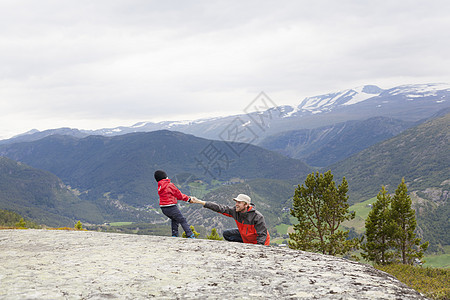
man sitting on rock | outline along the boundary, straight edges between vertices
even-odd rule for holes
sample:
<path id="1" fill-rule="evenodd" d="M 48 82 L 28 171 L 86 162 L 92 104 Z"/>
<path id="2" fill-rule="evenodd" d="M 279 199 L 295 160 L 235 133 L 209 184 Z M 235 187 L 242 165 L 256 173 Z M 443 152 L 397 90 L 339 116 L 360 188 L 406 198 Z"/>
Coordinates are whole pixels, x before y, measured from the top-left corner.
<path id="1" fill-rule="evenodd" d="M 263 215 L 254 208 L 254 204 L 251 203 L 251 198 L 244 194 L 239 194 L 236 198 L 232 198 L 235 202 L 235 206 L 231 207 L 211 202 L 206 202 L 194 197 L 191 198 L 191 203 L 197 203 L 201 204 L 206 208 L 213 210 L 226 216 L 234 218 L 238 228 L 225 230 L 223 233 L 223 237 L 228 241 L 248 243 L 266 245 L 270 245 L 270 236 L 265 223 Z"/>

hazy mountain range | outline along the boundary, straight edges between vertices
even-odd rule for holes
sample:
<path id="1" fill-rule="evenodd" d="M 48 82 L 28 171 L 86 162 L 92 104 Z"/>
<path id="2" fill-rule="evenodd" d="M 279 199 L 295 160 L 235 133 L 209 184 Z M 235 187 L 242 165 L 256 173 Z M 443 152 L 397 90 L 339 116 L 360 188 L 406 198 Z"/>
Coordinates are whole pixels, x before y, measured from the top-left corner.
<path id="1" fill-rule="evenodd" d="M 209 139 L 220 140 L 258 144 L 265 137 L 282 132 L 291 130 L 310 129 L 352 120 L 363 120 L 380 116 L 411 122 L 422 120 L 445 108 L 450 107 L 450 84 L 434 84 L 426 84 L 404 85 L 384 90 L 376 86 L 371 85 L 305 98 L 297 107 L 289 106 L 278 106 L 275 99 L 271 99 L 269 95 L 262 93 L 248 103 L 243 104 L 242 114 L 238 115 L 188 121 L 141 122 L 129 127 L 120 127 L 95 130 L 87 130 L 63 128 L 41 131 L 33 130 L 10 139 L 1 141 L 0 144 L 21 141 L 29 141 L 39 139 L 46 136 L 56 134 L 71 135 L 77 137 L 85 137 L 91 135 L 116 136 L 128 133 L 164 130 L 178 131 Z"/>

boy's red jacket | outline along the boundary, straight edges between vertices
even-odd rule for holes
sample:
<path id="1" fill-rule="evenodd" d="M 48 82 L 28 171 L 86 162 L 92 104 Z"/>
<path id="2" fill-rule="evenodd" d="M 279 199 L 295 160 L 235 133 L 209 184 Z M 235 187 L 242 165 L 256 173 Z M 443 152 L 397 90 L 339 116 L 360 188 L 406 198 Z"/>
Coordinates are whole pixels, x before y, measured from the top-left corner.
<path id="1" fill-rule="evenodd" d="M 206 202 L 204 207 L 220 213 L 226 216 L 234 218 L 243 241 L 245 243 L 268 245 L 270 244 L 270 236 L 266 226 L 264 218 L 262 214 L 255 210 L 255 208 L 251 206 L 249 208 L 246 212 L 237 212 L 235 207 L 231 207 L 224 205 L 219 204 L 212 202 Z"/>
<path id="2" fill-rule="evenodd" d="M 178 188 L 172 183 L 171 183 L 170 179 L 163 179 L 158 182 L 158 192 L 160 199 L 160 206 L 168 206 L 177 204 L 177 200 L 189 201 L 189 197 L 186 195 L 180 192 Z"/>

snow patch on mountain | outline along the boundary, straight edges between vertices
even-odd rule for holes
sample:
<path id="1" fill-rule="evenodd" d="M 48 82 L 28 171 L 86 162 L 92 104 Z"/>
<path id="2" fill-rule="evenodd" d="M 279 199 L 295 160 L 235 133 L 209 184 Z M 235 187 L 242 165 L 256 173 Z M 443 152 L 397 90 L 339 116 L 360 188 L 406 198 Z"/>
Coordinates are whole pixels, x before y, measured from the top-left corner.
<path id="1" fill-rule="evenodd" d="M 327 94 L 318 96 L 305 98 L 302 102 L 298 107 L 298 110 L 304 111 L 308 111 L 314 114 L 330 110 L 337 106 L 344 105 L 352 105 L 380 95 L 383 90 L 375 86 L 362 86 L 353 89 L 349 89 L 334 93 Z"/>
<path id="2" fill-rule="evenodd" d="M 283 111 L 284 114 L 282 118 L 288 118 L 294 115 L 298 112 L 299 112 L 299 108 L 297 107 L 287 106 L 283 106 L 286 108 Z"/>
<path id="3" fill-rule="evenodd" d="M 381 93 L 379 92 L 375 94 L 366 92 L 365 86 L 361 86 L 363 87 L 359 87 L 352 90 L 354 92 L 352 95 L 352 99 L 341 105 L 352 105 L 366 100 L 379 95 Z"/>
<path id="4" fill-rule="evenodd" d="M 145 126 L 150 122 L 139 122 L 131 126 L 131 128 L 140 128 Z"/>
<path id="5" fill-rule="evenodd" d="M 169 124 L 165 127 L 168 129 L 169 129 L 176 126 L 185 125 L 189 125 L 193 122 L 191 121 L 184 120 L 180 121 L 175 121 L 168 123 Z"/>
<path id="6" fill-rule="evenodd" d="M 443 90 L 450 91 L 450 84 L 439 83 L 437 84 L 425 84 L 407 85 L 399 86 L 389 91 L 389 95 L 398 95 L 402 94 L 409 98 L 415 98 L 433 96 L 437 96 L 437 92 Z"/>

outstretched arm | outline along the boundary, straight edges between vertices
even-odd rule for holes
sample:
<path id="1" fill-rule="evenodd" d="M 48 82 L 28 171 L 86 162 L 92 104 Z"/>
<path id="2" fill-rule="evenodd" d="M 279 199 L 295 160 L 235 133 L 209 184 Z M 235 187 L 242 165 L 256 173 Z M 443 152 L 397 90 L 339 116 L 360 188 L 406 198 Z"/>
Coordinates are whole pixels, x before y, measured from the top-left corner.
<path id="1" fill-rule="evenodd" d="M 199 199 L 195 197 L 191 197 L 191 203 L 197 203 L 201 204 L 206 208 L 210 209 L 217 212 L 229 217 L 234 217 L 236 213 L 236 212 L 233 207 L 229 207 L 225 205 L 217 204 L 213 202 L 207 202 Z"/>
<path id="2" fill-rule="evenodd" d="M 172 183 L 170 183 L 168 187 L 169 188 L 170 188 L 172 193 L 176 198 L 176 199 L 188 202 L 190 197 L 184 194 Z"/>

